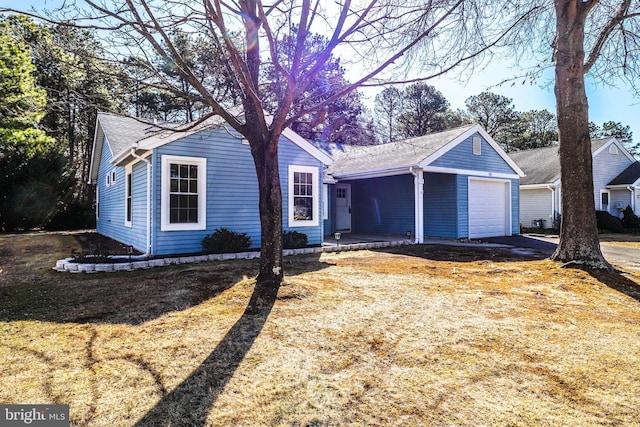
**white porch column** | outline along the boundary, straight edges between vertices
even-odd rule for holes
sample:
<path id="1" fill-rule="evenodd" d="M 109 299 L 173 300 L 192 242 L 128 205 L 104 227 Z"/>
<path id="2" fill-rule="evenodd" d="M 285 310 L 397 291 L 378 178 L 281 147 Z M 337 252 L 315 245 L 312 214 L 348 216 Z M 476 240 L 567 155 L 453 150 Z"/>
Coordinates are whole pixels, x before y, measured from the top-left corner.
<path id="1" fill-rule="evenodd" d="M 414 198 L 415 202 L 415 243 L 423 243 L 424 241 L 424 173 L 422 169 L 413 169 L 415 196 Z"/>

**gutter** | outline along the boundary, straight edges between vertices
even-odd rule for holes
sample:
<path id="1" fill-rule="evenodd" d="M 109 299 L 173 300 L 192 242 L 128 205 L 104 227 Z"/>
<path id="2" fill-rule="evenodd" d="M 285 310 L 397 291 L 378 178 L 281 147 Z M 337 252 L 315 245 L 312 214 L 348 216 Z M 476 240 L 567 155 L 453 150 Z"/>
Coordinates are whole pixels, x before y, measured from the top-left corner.
<path id="1" fill-rule="evenodd" d="M 555 198 L 556 200 L 555 193 L 555 187 L 551 185 L 547 185 L 547 189 L 551 191 L 551 202 L 552 200 L 551 207 L 551 215 L 550 215 L 552 223 L 551 222 L 552 228 L 555 224 L 556 219 L 555 210 Z"/>
<path id="2" fill-rule="evenodd" d="M 145 258 L 152 254 L 151 247 L 151 233 L 153 222 L 151 208 L 151 189 L 152 191 L 151 181 L 152 163 L 147 159 L 142 157 L 135 152 L 135 148 L 131 148 L 130 152 L 131 156 L 137 159 L 146 163 L 147 169 L 147 216 L 148 222 L 147 222 L 146 245 L 146 252 L 134 258 Z"/>

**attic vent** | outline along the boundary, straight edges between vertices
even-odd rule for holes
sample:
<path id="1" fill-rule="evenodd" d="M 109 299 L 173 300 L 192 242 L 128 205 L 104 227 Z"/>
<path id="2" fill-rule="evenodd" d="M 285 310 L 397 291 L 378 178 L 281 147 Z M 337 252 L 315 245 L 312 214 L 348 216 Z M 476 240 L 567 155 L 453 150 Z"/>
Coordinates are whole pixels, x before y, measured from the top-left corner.
<path id="1" fill-rule="evenodd" d="M 611 145 L 609 148 L 609 153 L 613 155 L 617 155 L 618 154 L 618 150 L 616 146 L 615 145 Z"/>
<path id="2" fill-rule="evenodd" d="M 473 143 L 473 154 L 476 155 L 481 155 L 481 138 L 479 137 L 473 137 L 472 141 Z"/>

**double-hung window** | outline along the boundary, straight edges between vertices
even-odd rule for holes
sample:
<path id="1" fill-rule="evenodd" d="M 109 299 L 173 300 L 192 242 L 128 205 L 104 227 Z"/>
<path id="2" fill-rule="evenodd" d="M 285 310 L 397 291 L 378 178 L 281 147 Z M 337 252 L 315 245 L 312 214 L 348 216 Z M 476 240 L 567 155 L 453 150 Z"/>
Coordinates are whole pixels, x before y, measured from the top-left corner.
<path id="1" fill-rule="evenodd" d="M 206 159 L 202 158 L 162 155 L 162 183 L 161 187 L 162 197 L 161 226 L 162 231 L 181 230 L 206 230 Z"/>
<path id="2" fill-rule="evenodd" d="M 310 226 L 317 226 L 319 223 L 319 188 L 318 167 L 297 166 L 289 165 L 288 183 L 288 197 L 289 227 Z"/>

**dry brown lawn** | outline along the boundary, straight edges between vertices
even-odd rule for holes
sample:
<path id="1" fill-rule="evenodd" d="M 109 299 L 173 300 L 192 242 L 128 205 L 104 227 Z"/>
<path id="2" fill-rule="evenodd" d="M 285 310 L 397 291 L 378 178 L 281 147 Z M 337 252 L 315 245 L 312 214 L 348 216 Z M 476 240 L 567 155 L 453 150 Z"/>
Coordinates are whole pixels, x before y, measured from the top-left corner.
<path id="1" fill-rule="evenodd" d="M 605 245 L 617 246 L 621 246 L 633 248 L 640 249 L 640 234 L 620 233 L 604 233 L 599 236 L 601 243 Z"/>
<path id="2" fill-rule="evenodd" d="M 632 426 L 640 424 L 640 273 L 595 274 L 573 269 L 533 256 L 527 259 L 504 250 L 429 246 L 414 246 L 381 251 L 361 251 L 287 258 L 287 279 L 271 309 L 256 313 L 244 311 L 253 290 L 254 261 L 206 263 L 126 273 L 72 275 L 50 271 L 56 260 L 82 243 L 83 234 L 0 235 L 0 403 L 70 403 L 73 426 L 189 425 L 204 426 L 454 426 Z"/>

